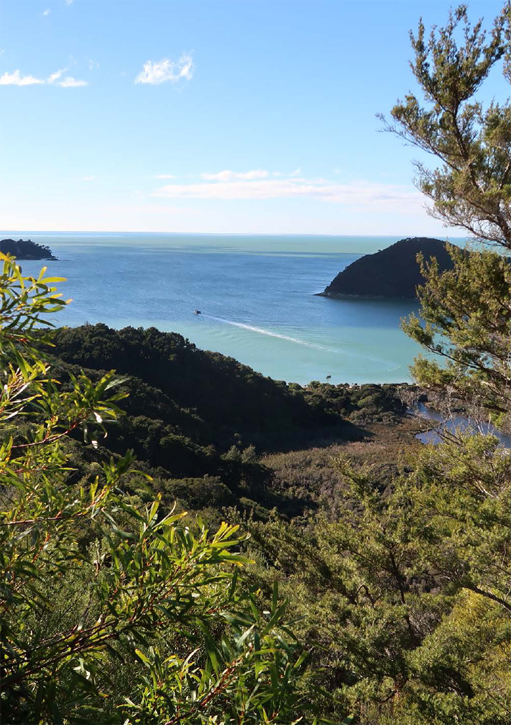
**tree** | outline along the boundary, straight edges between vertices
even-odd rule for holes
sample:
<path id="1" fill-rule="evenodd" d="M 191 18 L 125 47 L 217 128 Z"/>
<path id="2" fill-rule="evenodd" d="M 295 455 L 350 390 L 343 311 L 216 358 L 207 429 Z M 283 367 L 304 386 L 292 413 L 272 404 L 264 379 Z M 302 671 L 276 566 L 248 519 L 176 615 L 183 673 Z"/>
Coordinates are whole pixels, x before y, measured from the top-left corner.
<path id="1" fill-rule="evenodd" d="M 417 161 L 417 185 L 433 203 L 429 213 L 450 225 L 461 229 L 492 249 L 450 249 L 455 269 L 440 275 L 436 264 L 422 265 L 427 282 L 419 289 L 420 319 L 413 315 L 404 324 L 404 330 L 437 357 L 419 357 L 411 370 L 419 383 L 462 400 L 475 415 L 491 414 L 499 424 L 508 424 L 511 411 L 511 269 L 507 255 L 511 247 L 511 104 L 492 101 L 486 108 L 476 95 L 491 71 L 501 65 L 507 80 L 511 80 L 511 3 L 506 3 L 488 35 L 483 31 L 482 20 L 471 26 L 466 4 L 451 12 L 446 26 L 427 35 L 422 20 L 411 42 L 415 57 L 410 65 L 424 97 L 421 101 L 411 92 L 391 110 L 394 123 L 386 128 L 432 156 L 439 164 L 431 169 Z M 415 496 L 431 524 L 422 553 L 430 571 L 438 570 L 449 588 L 454 584 L 464 591 L 448 618 L 429 641 L 429 653 L 414 664 L 426 663 L 430 673 L 448 666 L 464 673 L 472 683 L 464 697 L 481 713 L 471 715 L 472 722 L 497 708 L 492 717 L 509 721 L 509 671 L 500 658 L 510 619 L 507 573 L 510 563 L 507 559 L 509 523 L 506 519 L 511 490 L 507 456 L 489 436 L 457 437 L 422 456 L 418 463 Z M 431 718 L 439 704 L 438 695 L 418 698 Z M 463 704 L 457 705 L 452 699 L 451 721 L 462 718 Z M 470 646 L 466 634 L 479 626 L 480 640 Z M 489 673 L 501 686 L 494 691 L 488 678 Z"/>
<path id="2" fill-rule="evenodd" d="M 434 202 L 429 212 L 447 224 L 467 231 L 478 241 L 491 245 L 499 251 L 478 250 L 463 254 L 451 247 L 455 268 L 440 276 L 435 265 L 422 266 L 427 282 L 419 291 L 422 321 L 413 315 L 404 325 L 406 331 L 426 349 L 442 357 L 443 364 L 429 357 L 417 359 L 413 372 L 419 382 L 459 397 L 473 407 L 491 411 L 503 423 L 510 412 L 511 357 L 510 266 L 505 255 L 511 248 L 511 103 L 491 102 L 486 109 L 475 95 L 492 70 L 501 62 L 506 78 L 511 81 L 511 5 L 507 2 L 488 36 L 482 29 L 482 20 L 471 27 L 465 4 L 452 12 L 445 28 L 433 29 L 428 39 L 422 21 L 411 41 L 415 56 L 411 66 L 424 96 L 424 105 L 411 93 L 392 109 L 393 125 L 387 125 L 387 129 L 433 156 L 441 164 L 430 170 L 421 162 L 416 163 L 418 187 Z"/>
<path id="3" fill-rule="evenodd" d="M 483 29 L 481 19 L 472 27 L 468 17 L 467 6 L 463 4 L 450 13 L 449 20 L 444 28 L 433 28 L 428 38 L 423 21 L 419 23 L 417 34 L 410 34 L 414 60 L 409 64 L 423 94 L 426 106 L 411 92 L 391 110 L 394 125 L 387 125 L 387 129 L 439 160 L 441 165 L 431 171 L 421 162 L 416 162 L 417 183 L 421 191 L 433 201 L 432 215 L 452 226 L 464 229 L 477 238 L 511 248 L 511 105 L 492 102 L 486 110 L 474 96 L 496 64 L 505 58 L 507 78 L 511 78 L 509 64 L 511 56 L 506 40 L 510 38 L 508 3 L 496 20 L 489 38 Z M 461 34 L 463 43 L 456 40 Z"/>
<path id="4" fill-rule="evenodd" d="M 46 277 L 44 268 L 37 279 L 23 276 L 13 257 L 2 255 L 3 271 L 0 277 L 0 353 L 2 358 L 0 405 L 0 614 L 1 719 L 9 723 L 136 723 L 143 725 L 202 723 L 290 723 L 298 720 L 302 704 L 294 693 L 305 657 L 284 621 L 284 607 L 275 590 L 270 607 L 263 611 L 259 596 L 243 585 L 242 569 L 248 560 L 238 552 L 241 540 L 236 527 L 224 523 L 213 534 L 203 525 L 186 524 L 186 514 L 162 512 L 158 498 L 145 507 L 122 492 L 122 481 L 132 464 L 131 454 L 96 465 L 97 475 L 76 484 L 72 480 L 68 456 L 70 436 L 81 430 L 94 450 L 98 436 L 117 415 L 118 381 L 110 372 L 94 384 L 83 375 L 73 377 L 67 390 L 52 379 L 51 369 L 39 351 L 42 336 L 36 332 L 64 303 L 52 285 L 60 279 Z M 51 344 L 51 332 L 45 333 L 43 341 Z"/>
<path id="5" fill-rule="evenodd" d="M 302 635 L 318 642 L 310 674 L 318 673 L 324 690 L 320 706 L 335 720 L 351 712 L 359 725 L 510 725 L 511 671 L 508 658 L 511 645 L 511 518 L 511 458 L 494 436 L 456 435 L 439 446 L 413 450 L 400 474 L 389 482 L 339 461 L 346 485 L 345 504 L 335 522 L 325 513 L 304 527 L 276 522 L 254 524 L 255 538 L 276 570 L 260 577 L 282 579 L 297 613 L 304 615 Z M 500 424 L 511 412 L 511 267 L 506 256 L 511 247 L 511 104 L 491 103 L 487 110 L 474 97 L 492 69 L 501 61 L 509 77 L 510 5 L 506 5 L 489 35 L 484 34 L 481 21 L 472 27 L 464 4 L 450 14 L 448 24 L 427 36 L 423 22 L 411 37 L 415 57 L 411 65 L 424 98 L 410 94 L 392 110 L 393 124 L 386 128 L 431 155 L 440 164 L 431 170 L 417 163 L 417 185 L 433 201 L 432 214 L 494 248 L 472 251 L 451 247 L 455 268 L 441 275 L 435 263 L 425 267 L 426 282 L 420 289 L 421 319 L 412 315 L 404 327 L 431 355 L 417 360 L 412 370 L 419 383 L 463 400 L 469 408 L 494 414 Z"/>

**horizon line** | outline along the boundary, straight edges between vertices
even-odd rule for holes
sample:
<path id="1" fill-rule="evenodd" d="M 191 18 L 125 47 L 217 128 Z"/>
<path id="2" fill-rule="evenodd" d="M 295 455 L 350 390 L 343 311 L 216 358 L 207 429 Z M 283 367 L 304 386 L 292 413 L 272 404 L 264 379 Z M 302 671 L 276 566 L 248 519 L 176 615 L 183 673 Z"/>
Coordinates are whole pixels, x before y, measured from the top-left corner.
<path id="1" fill-rule="evenodd" d="M 284 237 L 342 237 L 359 238 L 366 237 L 389 238 L 401 236 L 404 238 L 414 238 L 410 235 L 394 234 L 368 234 L 358 233 L 354 234 L 338 233 L 323 233 L 263 232 L 185 232 L 151 231 L 135 230 L 131 231 L 123 230 L 81 230 L 77 229 L 71 230 L 58 230 L 2 229 L 0 234 L 24 233 L 27 234 L 137 234 L 156 235 L 160 234 L 167 235 L 196 236 L 250 236 L 267 237 L 271 236 Z M 472 239 L 471 237 L 449 234 L 438 236 L 460 239 Z M 425 235 L 414 235 L 416 237 Z"/>

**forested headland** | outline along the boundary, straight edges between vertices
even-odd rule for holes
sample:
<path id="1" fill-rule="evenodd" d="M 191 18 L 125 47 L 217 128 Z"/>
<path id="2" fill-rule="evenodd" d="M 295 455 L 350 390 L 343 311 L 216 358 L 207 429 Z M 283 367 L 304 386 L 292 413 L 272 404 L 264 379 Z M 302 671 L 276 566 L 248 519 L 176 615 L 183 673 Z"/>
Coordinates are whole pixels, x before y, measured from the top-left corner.
<path id="1" fill-rule="evenodd" d="M 117 331 L 102 325 L 52 330 L 62 306 L 57 277 L 25 277 L 13 257 L 2 255 L 0 314 L 1 389 L 0 418 L 1 716 L 6 723 L 110 723 L 118 725 L 216 725 L 349 723 L 357 725 L 507 725 L 511 722 L 511 457 L 493 435 L 449 433 L 439 446 L 422 446 L 415 437 L 419 424 L 405 408 L 421 392 L 508 430 L 511 411 L 511 269 L 506 259 L 511 246 L 511 108 L 508 102 L 480 105 L 475 95 L 493 68 L 509 73 L 510 8 L 507 4 L 489 32 L 471 23 L 465 5 L 452 11 L 446 25 L 428 32 L 421 22 L 412 37 L 414 74 L 422 95 L 409 94 L 393 108 L 386 130 L 430 153 L 436 167 L 417 166 L 417 182 L 440 219 L 488 244 L 486 250 L 468 253 L 449 246 L 452 268 L 442 271 L 434 261 L 422 261 L 421 312 L 402 326 L 428 353 L 413 364 L 416 386 L 337 386 L 313 382 L 306 387 L 270 380 L 229 358 L 200 350 L 177 334 L 129 328 Z"/>
<path id="2" fill-rule="evenodd" d="M 98 440 L 101 451 L 120 454 L 129 449 L 133 450 L 138 461 L 151 471 L 155 487 L 162 492 L 168 505 L 177 499 L 186 508 L 210 510 L 232 505 L 267 518 L 275 507 L 283 513 L 300 513 L 312 500 L 286 495 L 275 486 L 273 471 L 261 463 L 262 456 L 311 449 L 326 449 L 329 445 L 370 439 L 374 436 L 367 425 L 406 420 L 405 397 L 413 397 L 412 386 L 380 385 L 333 385 L 314 382 L 304 387 L 270 379 L 231 358 L 201 350 L 178 334 L 161 332 L 154 328 L 144 329 L 127 328 L 117 331 L 104 325 L 87 325 L 77 328 L 63 328 L 55 331 L 48 353 L 52 356 L 52 369 L 65 386 L 69 384 L 69 376 L 84 371 L 93 381 L 114 368 L 123 381 L 119 389 L 128 396 L 118 403 L 124 414 L 108 429 L 108 437 Z"/>
<path id="3" fill-rule="evenodd" d="M 434 258 L 441 272 L 453 268 L 452 258 L 449 254 L 446 242 L 430 238 L 416 237 L 401 240 L 373 254 L 366 255 L 354 261 L 338 274 L 319 296 L 338 297 L 404 299 L 415 299 L 417 295 L 417 287 L 425 282 L 418 257 L 426 264 Z"/>
<path id="4" fill-rule="evenodd" d="M 9 254 L 20 260 L 50 260 L 55 261 L 56 259 L 51 250 L 47 245 L 43 245 L 36 243 L 31 240 L 24 240 L 2 239 L 0 242 L 0 253 Z"/>

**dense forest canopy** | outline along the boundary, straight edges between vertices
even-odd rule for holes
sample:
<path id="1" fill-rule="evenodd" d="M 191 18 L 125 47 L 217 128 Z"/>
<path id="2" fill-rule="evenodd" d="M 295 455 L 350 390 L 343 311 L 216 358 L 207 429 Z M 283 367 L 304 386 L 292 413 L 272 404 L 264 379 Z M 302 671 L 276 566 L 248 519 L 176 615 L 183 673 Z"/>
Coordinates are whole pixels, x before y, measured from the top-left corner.
<path id="1" fill-rule="evenodd" d="M 369 420 L 387 420 L 404 415 L 405 409 L 400 388 L 393 385 L 337 386 L 315 382 L 306 387 L 272 380 L 224 355 L 201 350 L 178 334 L 149 329 L 124 328 L 118 331 L 100 324 L 55 330 L 48 352 L 52 355 L 54 373 L 64 382 L 84 368 L 92 379 L 114 368 L 124 378 L 121 388 L 128 396 L 118 404 L 125 413 L 109 428 L 108 437 L 101 441 L 101 449 L 121 454 L 128 449 L 134 450 L 138 460 L 150 469 L 155 485 L 169 504 L 177 497 L 183 506 L 197 508 L 237 505 L 249 510 L 268 511 L 276 506 L 282 511 L 301 511 L 304 501 L 282 499 L 272 484 L 272 472 L 258 462 L 258 455 L 339 441 L 362 440 L 367 434 L 363 423 Z"/>

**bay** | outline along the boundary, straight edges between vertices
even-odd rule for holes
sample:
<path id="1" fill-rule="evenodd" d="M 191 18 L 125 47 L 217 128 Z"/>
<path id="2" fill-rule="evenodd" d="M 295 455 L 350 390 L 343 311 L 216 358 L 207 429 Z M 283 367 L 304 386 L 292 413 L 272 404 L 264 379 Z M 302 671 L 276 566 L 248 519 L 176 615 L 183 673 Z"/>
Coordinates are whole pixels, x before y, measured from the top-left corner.
<path id="1" fill-rule="evenodd" d="M 418 308 L 415 302 L 375 300 L 337 300 L 317 296 L 339 271 L 362 255 L 389 246 L 400 237 L 368 237 L 280 236 L 46 232 L 2 232 L 2 237 L 23 238 L 49 245 L 60 260 L 46 263 L 52 274 L 67 278 L 61 287 L 64 297 L 74 301 L 54 319 L 59 326 L 102 322 L 116 328 L 132 325 L 178 332 L 201 348 L 217 351 L 236 359 L 273 378 L 306 384 L 312 380 L 325 381 L 329 375 L 332 383 L 402 382 L 411 380 L 408 368 L 420 348 L 400 330 L 400 319 Z M 42 263 L 22 262 L 24 274 L 37 274 Z"/>

